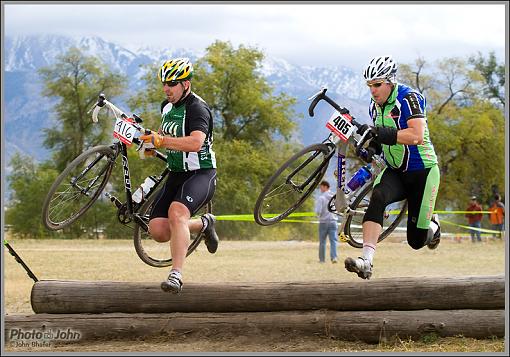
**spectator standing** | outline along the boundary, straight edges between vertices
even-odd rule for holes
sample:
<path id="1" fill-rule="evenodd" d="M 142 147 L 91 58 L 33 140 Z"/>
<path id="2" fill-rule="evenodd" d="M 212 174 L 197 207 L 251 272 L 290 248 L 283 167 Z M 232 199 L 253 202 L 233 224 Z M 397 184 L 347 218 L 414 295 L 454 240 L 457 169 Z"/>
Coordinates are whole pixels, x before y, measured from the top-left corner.
<path id="1" fill-rule="evenodd" d="M 476 196 L 472 196 L 469 205 L 466 210 L 470 212 L 479 212 L 481 213 L 466 213 L 465 216 L 468 220 L 468 224 L 472 229 L 470 230 L 472 243 L 481 242 L 481 221 L 483 216 L 481 212 L 483 207 L 478 203 Z M 476 236 L 476 241 L 475 239 Z"/>
<path id="2" fill-rule="evenodd" d="M 499 238 L 502 238 L 502 233 L 504 230 L 504 225 L 505 209 L 504 204 L 500 201 L 501 197 L 498 193 L 494 197 L 494 202 L 490 208 L 490 212 L 489 216 L 492 227 L 492 229 L 499 232 Z M 497 233 L 493 233 L 493 237 L 496 237 Z"/>
<path id="3" fill-rule="evenodd" d="M 337 263 L 337 238 L 338 234 L 337 221 L 337 216 L 328 210 L 329 202 L 335 193 L 330 191 L 330 185 L 328 181 L 323 180 L 319 186 L 321 192 L 316 202 L 315 208 L 315 212 L 319 220 L 319 262 L 324 264 L 326 253 L 326 240 L 329 235 L 330 247 L 330 258 L 332 263 Z"/>

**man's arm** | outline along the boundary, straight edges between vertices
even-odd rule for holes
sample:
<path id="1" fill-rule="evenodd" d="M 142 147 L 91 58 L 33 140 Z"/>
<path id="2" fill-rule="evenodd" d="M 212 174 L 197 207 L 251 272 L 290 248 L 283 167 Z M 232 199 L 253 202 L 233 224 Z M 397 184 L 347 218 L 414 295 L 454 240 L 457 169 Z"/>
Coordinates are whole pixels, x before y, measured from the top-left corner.
<path id="1" fill-rule="evenodd" d="M 201 131 L 191 131 L 190 136 L 180 137 L 163 136 L 155 132 L 151 132 L 151 134 L 145 135 L 141 135 L 140 139 L 153 145 L 157 148 L 163 148 L 180 151 L 187 152 L 199 152 L 207 135 Z"/>
<path id="2" fill-rule="evenodd" d="M 317 217 L 321 217 L 320 216 L 322 209 L 322 198 L 323 200 L 322 194 L 321 197 L 320 195 L 316 201 L 314 209 L 315 212 Z"/>
<path id="3" fill-rule="evenodd" d="M 407 145 L 419 145 L 423 144 L 424 135 L 425 127 L 425 118 L 416 118 L 407 120 L 408 128 L 400 130 L 398 130 L 397 135 L 397 143 Z"/>
<path id="4" fill-rule="evenodd" d="M 163 141 L 161 147 L 169 149 L 181 151 L 186 152 L 196 152 L 200 151 L 206 137 L 206 134 L 199 130 L 190 132 L 190 136 L 180 137 L 163 136 Z"/>

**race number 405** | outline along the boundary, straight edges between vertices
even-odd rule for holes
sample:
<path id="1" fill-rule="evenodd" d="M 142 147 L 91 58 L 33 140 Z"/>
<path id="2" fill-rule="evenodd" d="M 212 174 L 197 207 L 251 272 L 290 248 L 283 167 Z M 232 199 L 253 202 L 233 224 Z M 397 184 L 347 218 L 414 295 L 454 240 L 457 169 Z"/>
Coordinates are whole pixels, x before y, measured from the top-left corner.
<path id="1" fill-rule="evenodd" d="M 354 131 L 355 127 L 350 121 L 350 116 L 345 114 L 341 114 L 337 116 L 334 116 L 327 122 L 326 127 L 343 141 L 347 141 Z"/>

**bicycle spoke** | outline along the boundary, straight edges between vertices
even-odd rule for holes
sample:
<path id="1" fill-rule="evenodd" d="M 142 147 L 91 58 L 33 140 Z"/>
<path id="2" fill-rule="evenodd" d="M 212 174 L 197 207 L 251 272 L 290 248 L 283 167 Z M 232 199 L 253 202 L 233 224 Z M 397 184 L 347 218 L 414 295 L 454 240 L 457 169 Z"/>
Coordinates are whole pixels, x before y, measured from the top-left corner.
<path id="1" fill-rule="evenodd" d="M 323 144 L 316 144 L 305 148 L 285 162 L 269 180 L 257 199 L 255 207 L 255 218 L 256 222 L 262 225 L 274 224 L 287 216 L 298 208 L 314 190 L 323 176 L 327 168 L 332 152 L 328 146 Z"/>
<path id="2" fill-rule="evenodd" d="M 99 196 L 109 178 L 111 172 L 114 153 L 112 149 L 105 146 L 93 148 L 74 159 L 57 179 L 49 192 L 43 208 L 43 215 L 46 226 L 51 229 L 61 229 L 73 222 L 87 211 L 87 210 Z"/>

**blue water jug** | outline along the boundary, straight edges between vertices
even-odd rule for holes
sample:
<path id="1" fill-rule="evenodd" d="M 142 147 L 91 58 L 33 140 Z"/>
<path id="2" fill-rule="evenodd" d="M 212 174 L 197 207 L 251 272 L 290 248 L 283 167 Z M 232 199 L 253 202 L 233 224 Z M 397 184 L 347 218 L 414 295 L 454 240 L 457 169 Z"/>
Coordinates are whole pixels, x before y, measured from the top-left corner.
<path id="1" fill-rule="evenodd" d="M 372 177 L 372 174 L 368 165 L 367 165 L 360 168 L 347 184 L 348 188 L 352 191 L 353 191 L 362 186 Z"/>

